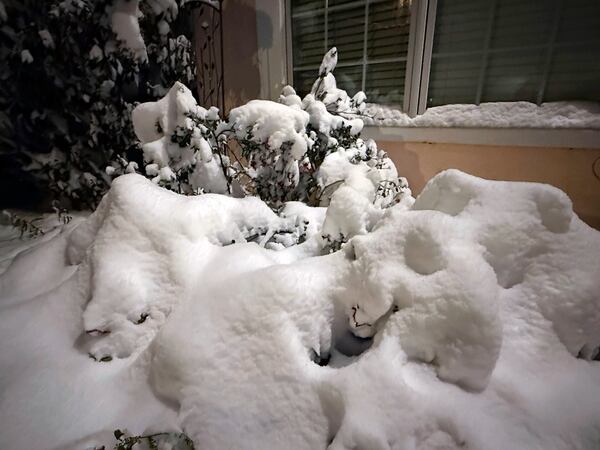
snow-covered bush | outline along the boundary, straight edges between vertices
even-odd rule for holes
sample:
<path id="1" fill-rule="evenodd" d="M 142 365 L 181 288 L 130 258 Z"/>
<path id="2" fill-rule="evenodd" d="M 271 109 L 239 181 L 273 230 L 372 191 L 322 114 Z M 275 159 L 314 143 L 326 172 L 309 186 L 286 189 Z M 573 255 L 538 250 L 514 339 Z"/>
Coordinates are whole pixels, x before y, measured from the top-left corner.
<path id="1" fill-rule="evenodd" d="M 290 86 L 286 86 L 278 102 L 255 100 L 231 110 L 227 119 L 222 119 L 214 107 L 207 110 L 197 104 L 190 90 L 177 82 L 161 100 L 138 105 L 133 112 L 133 122 L 136 133 L 142 145 L 144 166 L 141 171 L 159 185 L 184 194 L 219 193 L 237 196 L 256 195 L 276 209 L 290 201 L 300 201 L 313 206 L 330 206 L 322 235 L 331 250 L 336 250 L 353 235 L 366 233 L 381 215 L 382 209 L 399 202 L 409 207 L 412 199 L 406 180 L 400 177 L 392 161 L 372 140 L 365 141 L 360 138 L 365 97 L 361 91 L 351 99 L 345 91 L 337 88 L 333 70 L 338 57 L 334 47 L 325 56 L 317 79 L 310 93 L 302 100 Z M 137 166 L 126 161 L 116 161 L 106 170 L 113 176 L 136 171 Z"/>
<path id="2" fill-rule="evenodd" d="M 29 0 L 3 0 L 0 18 L 0 80 L 0 135 L 3 157 L 21 178 L 34 177 L 40 190 L 74 207 L 94 208 L 109 186 L 111 180 L 104 170 L 109 161 L 137 161 L 138 145 L 131 124 L 131 112 L 136 102 L 159 98 L 177 79 L 192 86 L 195 75 L 195 67 L 191 58 L 191 45 L 185 36 L 184 20 L 177 20 L 179 0 L 140 2 L 136 0 L 55 0 L 40 2 Z"/>
<path id="3" fill-rule="evenodd" d="M 370 186 L 365 201 L 373 203 L 379 208 L 388 206 L 410 195 L 405 179 L 399 178 L 393 162 L 372 140 L 364 141 L 359 137 L 363 126 L 361 117 L 366 96 L 361 91 L 351 99 L 345 91 L 337 88 L 333 70 L 337 61 L 337 50 L 333 47 L 325 56 L 311 93 L 301 100 L 290 85 L 285 87 L 278 102 L 255 100 L 231 110 L 227 119 L 221 119 L 214 108 L 207 110 L 197 105 L 190 91 L 178 82 L 161 101 L 142 104 L 133 111 L 134 127 L 143 147 L 145 165 L 143 172 L 157 183 L 181 193 L 192 194 L 200 191 L 235 194 L 254 194 L 273 206 L 279 206 L 288 201 L 300 201 L 313 205 L 327 205 L 337 188 L 352 181 L 354 189 L 362 183 Z M 233 140 L 237 145 L 232 150 L 228 144 Z"/>
<path id="4" fill-rule="evenodd" d="M 145 175 L 160 185 L 176 192 L 188 195 L 206 192 L 230 194 L 232 177 L 228 156 L 218 150 L 225 146 L 224 123 L 220 120 L 217 109 L 213 107 L 208 110 L 198 106 L 190 90 L 178 81 L 162 99 L 156 102 L 143 103 L 134 109 L 132 118 L 135 131 L 142 144 Z M 120 175 L 119 165 L 114 164 L 106 169 L 112 175 Z M 124 172 L 131 172 L 138 168 L 128 164 Z"/>

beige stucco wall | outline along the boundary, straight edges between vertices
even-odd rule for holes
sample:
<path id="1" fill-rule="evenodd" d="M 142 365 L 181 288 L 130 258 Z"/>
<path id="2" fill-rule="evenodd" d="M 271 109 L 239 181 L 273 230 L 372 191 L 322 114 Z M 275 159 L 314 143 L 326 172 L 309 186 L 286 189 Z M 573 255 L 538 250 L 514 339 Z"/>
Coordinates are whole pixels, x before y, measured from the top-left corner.
<path id="1" fill-rule="evenodd" d="M 224 43 L 224 66 L 225 110 L 228 111 L 253 99 L 277 99 L 282 89 L 287 83 L 287 66 L 284 2 L 276 0 L 224 0 L 223 17 Z"/>
<path id="2" fill-rule="evenodd" d="M 407 178 L 415 195 L 420 192 L 428 179 L 437 173 L 448 168 L 456 168 L 484 178 L 502 180 L 542 182 L 557 186 L 569 195 L 579 216 L 590 225 L 600 229 L 600 180 L 594 175 L 593 166 L 595 162 L 597 173 L 600 169 L 600 146 L 596 149 L 584 149 L 537 147 L 481 145 L 388 141 L 378 139 L 377 145 L 386 150 L 395 163 L 401 175 Z"/>

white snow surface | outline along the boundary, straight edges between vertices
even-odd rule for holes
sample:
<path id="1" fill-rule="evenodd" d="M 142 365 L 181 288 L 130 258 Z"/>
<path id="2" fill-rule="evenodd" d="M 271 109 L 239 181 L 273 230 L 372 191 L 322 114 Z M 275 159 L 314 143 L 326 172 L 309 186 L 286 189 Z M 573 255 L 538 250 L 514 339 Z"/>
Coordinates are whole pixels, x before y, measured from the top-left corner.
<path id="1" fill-rule="evenodd" d="M 164 136 L 173 134 L 177 126 L 185 126 L 186 114 L 193 113 L 197 113 L 204 116 L 207 111 L 197 105 L 190 90 L 186 86 L 179 82 L 175 82 L 166 95 L 158 101 L 142 103 L 134 108 L 132 112 L 132 120 L 135 132 L 139 140 L 144 144 L 160 139 Z"/>
<path id="2" fill-rule="evenodd" d="M 595 361 L 600 343 L 600 234 L 578 219 L 566 194 L 548 185 L 483 180 L 451 169 L 432 178 L 412 205 L 401 204 L 390 207 L 336 253 L 324 255 L 320 246 L 320 221 L 327 221 L 331 210 L 290 203 L 279 217 L 257 198 L 235 199 L 215 194 L 187 197 L 165 190 L 137 174 L 118 177 L 96 212 L 84 221 L 78 220 L 40 239 L 16 245 L 7 227 L 1 227 L 0 324 L 0 449 L 80 449 L 114 445 L 113 429 L 119 428 L 134 433 L 184 430 L 201 449 L 241 448 L 250 449 L 504 449 L 589 450 L 600 447 L 600 362 Z M 279 252 L 244 240 L 244 229 L 276 229 L 289 220 L 308 220 L 311 231 L 306 242 Z"/>
<path id="3" fill-rule="evenodd" d="M 539 105 L 524 101 L 517 102 L 489 102 L 478 105 L 472 104 L 452 104 L 428 108 L 425 113 L 412 118 L 399 110 L 381 105 L 375 104 L 367 104 L 364 112 L 365 116 L 364 121 L 365 125 L 411 127 L 452 127 L 467 128 L 471 127 L 492 128 L 571 128 L 600 129 L 600 104 L 592 102 L 550 102 Z"/>
<path id="4" fill-rule="evenodd" d="M 95 60 L 101 60 L 104 56 L 102 49 L 97 45 L 95 44 L 90 50 L 89 54 L 89 58 Z"/>
<path id="5" fill-rule="evenodd" d="M 130 50 L 136 58 L 142 62 L 147 61 L 148 57 L 145 43 L 140 29 L 139 20 L 142 14 L 139 8 L 139 0 L 114 0 L 112 7 L 111 22 L 112 29 L 118 40 L 122 42 L 124 46 Z M 162 16 L 163 18 L 158 25 L 158 30 L 160 34 L 167 34 L 169 30 L 169 26 L 166 20 L 171 21 L 177 17 L 179 8 L 176 0 L 145 0 L 156 16 Z"/>

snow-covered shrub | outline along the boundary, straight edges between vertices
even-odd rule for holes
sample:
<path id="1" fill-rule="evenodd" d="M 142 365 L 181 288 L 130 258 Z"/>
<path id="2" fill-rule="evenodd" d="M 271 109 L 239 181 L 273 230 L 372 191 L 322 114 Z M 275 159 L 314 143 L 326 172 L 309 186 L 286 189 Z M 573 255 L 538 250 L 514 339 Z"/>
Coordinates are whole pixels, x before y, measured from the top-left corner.
<path id="1" fill-rule="evenodd" d="M 256 172 L 266 201 L 277 203 L 288 200 L 299 200 L 315 205 L 327 205 L 333 193 L 348 176 L 351 166 L 363 167 L 375 186 L 377 201 L 381 206 L 387 206 L 400 197 L 406 190 L 406 181 L 399 178 L 393 163 L 384 152 L 378 149 L 373 140 L 364 141 L 359 137 L 364 124 L 361 117 L 365 104 L 366 96 L 362 91 L 350 98 L 344 90 L 337 88 L 333 71 L 337 63 L 337 50 L 334 46 L 325 56 L 310 93 L 301 99 L 290 85 L 284 88 L 279 102 L 295 112 L 291 112 L 264 104 L 262 110 L 269 109 L 274 116 L 284 117 L 301 117 L 301 121 L 306 124 L 299 139 L 295 132 L 287 133 L 283 130 L 283 148 L 288 150 L 277 155 L 277 146 L 281 146 L 279 139 L 275 144 L 261 135 L 265 127 L 262 116 L 252 118 L 252 105 L 245 105 L 233 111 L 249 120 L 240 123 L 230 120 L 242 142 L 243 152 Z M 299 151 L 305 142 L 307 151 Z"/>
<path id="2" fill-rule="evenodd" d="M 206 192 L 230 194 L 232 175 L 228 155 L 218 150 L 225 146 L 224 128 L 226 124 L 220 120 L 217 109 L 213 107 L 208 110 L 198 106 L 190 90 L 178 81 L 162 99 L 156 102 L 143 103 L 134 109 L 132 119 L 135 131 L 142 144 L 145 174 L 158 184 L 176 192 L 188 195 Z M 119 174 L 119 168 L 113 165 L 107 169 L 112 174 Z M 129 171 L 135 171 L 136 167 Z"/>
<path id="3" fill-rule="evenodd" d="M 361 117 L 366 97 L 361 91 L 352 98 L 343 90 L 337 88 L 333 70 L 337 61 L 337 50 L 333 47 L 325 56 L 319 74 L 310 94 L 301 99 L 290 85 L 285 87 L 278 102 L 255 100 L 231 110 L 227 119 L 220 118 L 215 107 L 207 110 L 197 104 L 191 92 L 184 85 L 176 84 L 162 100 L 139 105 L 133 112 L 134 127 L 143 147 L 145 168 L 141 171 L 156 182 L 177 192 L 189 194 L 201 192 L 236 193 L 254 194 L 273 206 L 279 206 L 288 201 L 301 201 L 315 206 L 328 204 L 335 190 L 350 179 L 358 179 L 359 172 L 373 186 L 367 200 L 379 208 L 388 206 L 411 194 L 404 178 L 399 178 L 394 164 L 373 140 L 363 141 L 360 136 L 363 125 Z M 240 150 L 230 150 L 228 143 L 235 140 Z M 109 169 L 113 174 L 117 169 Z"/>
<path id="4" fill-rule="evenodd" d="M 137 160 L 138 144 L 131 125 L 131 112 L 136 101 L 148 101 L 164 94 L 168 87 L 177 80 L 193 85 L 195 67 L 191 59 L 191 44 L 182 33 L 185 29 L 183 20 L 177 20 L 178 0 L 143 2 L 136 0 L 53 0 L 44 2 L 13 0 L 5 0 L 2 4 L 0 43 L 1 77 L 0 90 L 0 134 L 3 156 L 23 178 L 34 177 L 40 190 L 75 207 L 94 207 L 109 187 L 110 177 L 103 171 L 110 161 L 127 161 L 124 172 L 129 162 Z"/>
<path id="5" fill-rule="evenodd" d="M 312 144 L 307 134 L 308 114 L 302 110 L 294 109 L 280 103 L 262 100 L 255 100 L 230 111 L 229 123 L 240 146 L 242 155 L 248 162 L 254 183 L 254 191 L 264 200 L 274 205 L 279 205 L 286 201 L 295 200 L 307 200 L 302 190 L 298 191 L 300 176 L 298 162 L 304 158 Z"/>
<path id="6" fill-rule="evenodd" d="M 300 201 L 313 206 L 329 206 L 322 231 L 323 245 L 326 250 L 335 251 L 352 236 L 367 233 L 381 217 L 385 208 L 397 203 L 409 208 L 413 200 L 405 179 L 399 176 L 393 163 L 372 140 L 364 141 L 359 137 L 363 124 L 360 115 L 364 107 L 365 96 L 361 91 L 350 99 L 345 91 L 338 89 L 332 71 L 338 57 L 335 47 L 325 55 L 319 75 L 310 94 L 301 100 L 290 85 L 285 87 L 279 101 L 254 100 L 232 110 L 224 121 L 216 108 L 206 109 L 198 105 L 190 90 L 177 82 L 161 100 L 137 105 L 132 114 L 134 129 L 142 147 L 144 166 L 140 171 L 155 183 L 181 194 L 218 193 L 236 196 L 257 195 L 272 207 L 279 208 L 291 201 Z M 305 239 L 302 223 L 293 227 L 279 230 L 271 238 L 270 244 L 287 246 Z M 120 158 L 107 167 L 107 173 L 113 177 L 139 169 L 135 163 Z"/>

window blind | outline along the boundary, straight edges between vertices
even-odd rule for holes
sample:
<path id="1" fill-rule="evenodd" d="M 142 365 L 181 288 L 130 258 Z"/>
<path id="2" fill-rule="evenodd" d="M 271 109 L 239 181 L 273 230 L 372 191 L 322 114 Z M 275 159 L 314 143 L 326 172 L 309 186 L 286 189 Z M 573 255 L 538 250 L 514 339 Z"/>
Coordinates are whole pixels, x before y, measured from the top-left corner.
<path id="1" fill-rule="evenodd" d="M 336 46 L 339 52 L 339 59 L 335 74 L 339 87 L 348 91 L 350 95 L 360 90 L 365 91 L 369 101 L 394 105 L 399 105 L 403 102 L 410 22 L 410 7 L 408 1 L 396 0 L 292 0 L 292 33 L 294 85 L 302 96 L 308 92 L 317 74 L 322 57 L 329 48 Z"/>
<path id="2" fill-rule="evenodd" d="M 462 0 L 438 0 L 428 92 L 428 106 L 456 103 L 476 103 L 494 101 L 513 101 L 524 100 L 538 103 L 561 100 L 600 100 L 600 2 L 596 0 Z"/>

